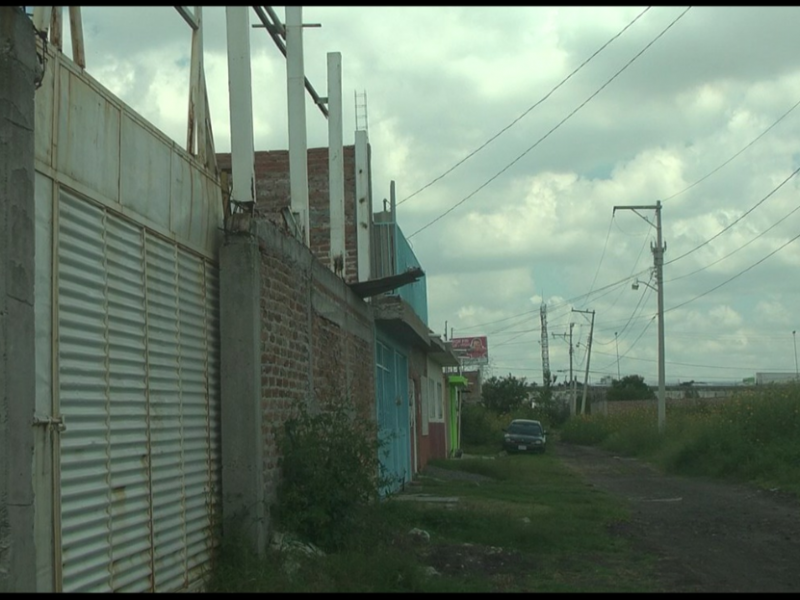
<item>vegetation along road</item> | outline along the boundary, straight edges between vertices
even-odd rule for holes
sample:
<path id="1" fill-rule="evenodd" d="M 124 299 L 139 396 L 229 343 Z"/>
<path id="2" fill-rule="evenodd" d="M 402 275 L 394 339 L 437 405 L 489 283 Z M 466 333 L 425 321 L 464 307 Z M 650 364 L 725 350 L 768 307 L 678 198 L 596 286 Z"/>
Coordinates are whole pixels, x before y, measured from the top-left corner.
<path id="1" fill-rule="evenodd" d="M 658 433 L 654 410 L 631 409 L 612 415 L 571 416 L 550 433 L 545 455 L 511 455 L 499 452 L 502 429 L 510 418 L 532 416 L 475 407 L 464 413 L 465 452 L 461 459 L 435 460 L 404 491 L 382 500 L 353 505 L 334 519 L 326 504 L 340 488 L 340 479 L 321 469 L 313 492 L 304 485 L 282 509 L 287 531 L 306 531 L 296 545 L 270 548 L 265 557 L 257 558 L 235 544 L 227 544 L 209 580 L 209 591 L 490 591 L 623 592 L 702 591 L 781 592 L 800 591 L 800 386 L 743 394 L 724 402 L 669 409 L 666 431 Z M 303 512 L 291 512 L 300 497 L 314 500 Z M 313 517 L 312 527 L 290 529 L 289 524 Z M 335 440 L 354 438 L 330 435 Z"/>

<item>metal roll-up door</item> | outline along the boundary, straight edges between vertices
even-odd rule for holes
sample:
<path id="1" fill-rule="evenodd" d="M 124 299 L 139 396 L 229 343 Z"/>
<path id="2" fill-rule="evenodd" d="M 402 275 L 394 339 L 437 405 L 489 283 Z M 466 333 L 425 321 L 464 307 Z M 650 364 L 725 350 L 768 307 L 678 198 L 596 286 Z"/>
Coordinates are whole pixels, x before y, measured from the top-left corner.
<path id="1" fill-rule="evenodd" d="M 220 489 L 218 279 L 215 265 L 132 222 L 90 203 L 61 192 L 58 215 L 58 326 L 57 341 L 59 410 L 67 426 L 60 443 L 60 528 L 61 580 L 57 587 L 65 591 L 175 591 L 198 584 L 213 548 Z"/>

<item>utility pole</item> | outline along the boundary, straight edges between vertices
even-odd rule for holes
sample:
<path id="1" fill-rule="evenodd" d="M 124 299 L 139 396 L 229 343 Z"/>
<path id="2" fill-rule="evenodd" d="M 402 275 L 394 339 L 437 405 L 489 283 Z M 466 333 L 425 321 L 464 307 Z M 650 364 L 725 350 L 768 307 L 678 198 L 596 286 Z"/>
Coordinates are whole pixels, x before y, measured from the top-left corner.
<path id="1" fill-rule="evenodd" d="M 655 205 L 613 206 L 612 217 L 617 209 L 631 210 L 652 226 L 654 225 L 646 218 L 637 212 L 637 210 L 656 210 L 656 226 L 657 240 L 655 245 L 651 244 L 651 248 L 654 258 L 654 268 L 656 280 L 656 288 L 658 304 L 658 373 L 659 381 L 658 404 L 658 426 L 659 432 L 663 432 L 665 427 L 665 391 L 664 320 L 663 287 L 663 274 L 664 254 L 666 250 L 666 244 L 662 242 L 661 207 L 661 202 L 657 201 Z"/>
<path id="2" fill-rule="evenodd" d="M 542 303 L 540 311 L 541 325 L 541 340 L 542 362 L 543 383 L 543 387 L 549 387 L 550 378 L 549 352 L 547 330 L 547 325 L 546 304 Z"/>
<path id="3" fill-rule="evenodd" d="M 587 314 L 591 314 L 591 322 L 590 331 L 588 339 L 587 357 L 584 384 L 581 406 L 578 414 L 584 414 L 586 407 L 588 387 L 588 379 L 590 364 L 592 340 L 593 336 L 593 328 L 595 315 L 595 311 L 582 310 L 572 309 L 572 312 L 577 312 Z"/>
<path id="4" fill-rule="evenodd" d="M 621 379 L 620 370 L 620 362 L 618 348 L 618 332 L 615 332 L 615 341 L 616 349 L 617 363 L 618 377 L 618 381 L 622 380 Z"/>
<path id="5" fill-rule="evenodd" d="M 796 379 L 800 381 L 800 372 L 798 369 L 798 363 L 796 339 L 796 330 L 791 331 L 793 335 L 794 351 L 795 358 L 796 374 Z"/>
<path id="6" fill-rule="evenodd" d="M 573 366 L 573 332 L 574 322 L 571 322 L 568 336 L 569 342 L 569 364 L 570 362 L 569 370 L 570 396 L 571 404 L 570 408 L 572 413 L 574 413 L 574 389 Z M 562 337 L 566 340 L 567 333 L 559 334 L 554 333 L 552 337 Z"/>

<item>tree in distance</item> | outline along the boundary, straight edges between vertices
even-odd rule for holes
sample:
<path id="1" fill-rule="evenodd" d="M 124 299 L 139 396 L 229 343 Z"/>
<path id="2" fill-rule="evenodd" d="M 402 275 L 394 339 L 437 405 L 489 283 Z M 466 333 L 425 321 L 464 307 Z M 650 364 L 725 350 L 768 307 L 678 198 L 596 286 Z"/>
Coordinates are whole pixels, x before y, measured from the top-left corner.
<path id="1" fill-rule="evenodd" d="M 648 385 L 644 383 L 644 377 L 637 375 L 627 375 L 618 380 L 613 380 L 611 386 L 608 390 L 606 396 L 607 400 L 612 401 L 620 401 L 647 400 L 655 398 L 655 393 Z"/>

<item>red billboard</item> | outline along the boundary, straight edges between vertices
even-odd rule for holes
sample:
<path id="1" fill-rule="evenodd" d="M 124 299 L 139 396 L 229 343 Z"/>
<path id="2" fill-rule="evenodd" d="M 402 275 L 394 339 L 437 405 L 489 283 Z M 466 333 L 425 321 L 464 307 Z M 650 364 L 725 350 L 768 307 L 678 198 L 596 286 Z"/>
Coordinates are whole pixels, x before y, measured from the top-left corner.
<path id="1" fill-rule="evenodd" d="M 461 361 L 462 365 L 483 365 L 488 364 L 488 345 L 486 336 L 475 336 L 469 337 L 452 338 L 450 341 L 452 345 L 453 352 L 458 356 Z"/>

